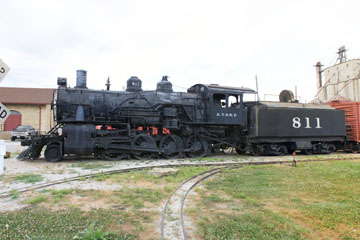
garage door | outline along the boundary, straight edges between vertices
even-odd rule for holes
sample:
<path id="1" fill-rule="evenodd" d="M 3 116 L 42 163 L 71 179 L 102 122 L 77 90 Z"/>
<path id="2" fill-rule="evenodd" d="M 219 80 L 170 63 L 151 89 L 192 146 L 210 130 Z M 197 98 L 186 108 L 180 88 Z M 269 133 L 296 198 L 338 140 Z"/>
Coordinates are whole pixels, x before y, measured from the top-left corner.
<path id="1" fill-rule="evenodd" d="M 10 115 L 7 119 L 4 124 L 4 131 L 11 131 L 19 125 L 21 125 L 22 117 L 21 113 L 17 111 L 13 110 L 11 110 L 11 114 Z"/>

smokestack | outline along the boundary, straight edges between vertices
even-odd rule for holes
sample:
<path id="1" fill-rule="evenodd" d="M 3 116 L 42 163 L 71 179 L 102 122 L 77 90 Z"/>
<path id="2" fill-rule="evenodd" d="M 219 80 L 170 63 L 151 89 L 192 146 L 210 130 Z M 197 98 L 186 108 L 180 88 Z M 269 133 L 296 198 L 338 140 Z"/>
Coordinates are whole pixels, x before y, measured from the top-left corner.
<path id="1" fill-rule="evenodd" d="M 84 70 L 77 70 L 76 73 L 77 71 L 76 80 L 76 88 L 87 88 L 86 83 L 87 72 Z"/>

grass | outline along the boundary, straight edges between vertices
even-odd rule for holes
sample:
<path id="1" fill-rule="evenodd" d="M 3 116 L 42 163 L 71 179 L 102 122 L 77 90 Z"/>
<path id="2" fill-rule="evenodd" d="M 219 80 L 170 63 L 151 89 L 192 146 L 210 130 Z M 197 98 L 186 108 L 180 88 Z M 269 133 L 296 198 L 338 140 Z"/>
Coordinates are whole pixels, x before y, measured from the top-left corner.
<path id="1" fill-rule="evenodd" d="M 13 200 L 15 200 L 19 198 L 20 194 L 20 192 L 18 192 L 18 191 L 14 189 L 15 190 L 11 190 L 10 194 L 11 194 L 10 198 Z"/>
<path id="2" fill-rule="evenodd" d="M 341 161 L 331 162 L 300 164 L 296 168 L 285 165 L 261 166 L 250 166 L 235 170 L 228 170 L 220 176 L 209 181 L 205 184 L 206 190 L 200 191 L 201 201 L 198 201 L 197 207 L 202 210 L 202 214 L 192 214 L 199 227 L 199 236 L 204 239 L 317 239 L 321 238 L 336 239 L 360 239 L 360 161 Z"/>
<path id="3" fill-rule="evenodd" d="M 212 156 L 199 158 L 194 158 L 188 159 L 192 162 L 218 162 L 235 161 L 240 161 L 249 160 L 251 157 L 252 156 L 242 155 L 233 154 L 233 155 Z"/>
<path id="4" fill-rule="evenodd" d="M 116 191 L 114 195 L 117 196 L 124 205 L 129 206 L 136 209 L 144 208 L 145 204 L 145 203 L 158 204 L 161 199 L 163 198 L 163 194 L 161 190 L 161 189 L 138 188 L 124 188 L 119 191 Z"/>
<path id="5" fill-rule="evenodd" d="M 72 238 L 75 240 L 100 240 L 104 239 L 108 240 L 115 239 L 129 239 L 129 240 L 134 238 L 130 235 L 125 235 L 121 237 L 116 236 L 113 232 L 105 232 L 103 231 L 103 227 L 96 227 L 95 224 L 91 224 L 90 226 L 82 231 L 80 231 L 77 235 Z"/>
<path id="6" fill-rule="evenodd" d="M 65 195 L 72 193 L 73 190 L 71 189 L 62 189 L 60 190 L 51 190 L 50 192 L 54 199 L 54 201 L 55 203 L 60 201 Z"/>
<path id="7" fill-rule="evenodd" d="M 105 180 L 110 178 L 110 175 L 104 175 L 103 174 L 96 176 L 94 179 L 97 181 L 105 181 Z"/>
<path id="8" fill-rule="evenodd" d="M 340 162 L 298 163 L 297 167 L 290 167 L 286 164 L 266 166 L 245 166 L 239 169 L 228 170 L 207 180 L 200 186 L 194 189 L 198 194 L 191 194 L 184 213 L 192 219 L 196 230 L 196 239 L 360 239 L 360 161 L 338 161 Z M 108 176 L 101 176 L 87 181 L 105 181 L 109 184 L 120 184 L 119 190 L 84 190 L 74 189 L 44 190 L 26 202 L 33 206 L 13 212 L 3 212 L 0 216 L 0 239 L 74 239 L 130 239 L 158 239 L 159 235 L 156 231 L 158 227 L 159 209 L 177 185 L 192 176 L 209 169 L 205 167 L 178 167 L 178 174 L 164 177 L 152 175 L 146 170 Z M 18 197 L 18 193 L 14 192 L 14 196 Z M 86 207 L 88 202 L 90 207 Z"/>
<path id="9" fill-rule="evenodd" d="M 14 178 L 15 181 L 21 181 L 27 183 L 33 183 L 38 182 L 43 180 L 43 177 L 41 175 L 33 174 L 21 174 L 23 175 L 19 175 L 15 177 Z"/>
<path id="10" fill-rule="evenodd" d="M 130 184 L 128 183 L 134 184 L 144 182 L 150 183 L 149 182 L 153 183 L 157 185 L 163 185 L 167 189 L 166 191 L 173 189 L 173 184 L 177 184 L 197 174 L 209 169 L 211 168 L 205 167 L 184 167 L 178 168 L 178 172 L 174 175 L 165 176 L 156 176 L 149 173 L 149 170 L 144 170 L 125 173 L 118 175 L 112 175 L 106 176 L 106 179 L 109 179 L 110 182 L 125 184 Z"/>
<path id="11" fill-rule="evenodd" d="M 71 165 L 71 167 L 81 168 L 85 170 L 95 170 L 111 168 L 114 166 L 108 164 L 98 163 L 81 162 L 74 164 Z"/>
<path id="12" fill-rule="evenodd" d="M 10 158 L 16 157 L 21 153 L 17 152 L 11 152 L 10 154 Z"/>
<path id="13" fill-rule="evenodd" d="M 95 239 L 106 235 L 105 239 L 158 239 L 159 234 L 156 230 L 158 226 L 159 208 L 165 200 L 178 184 L 191 176 L 208 169 L 203 167 L 186 167 L 180 169 L 176 175 L 161 177 L 150 174 L 148 170 L 108 176 L 100 176 L 95 179 L 91 179 L 87 181 L 105 181 L 109 184 L 117 184 L 121 185 L 117 191 L 105 190 L 86 190 L 74 189 L 44 190 L 37 192 L 35 196 L 26 201 L 30 206 L 21 210 L 4 212 L 0 216 L 0 239 L 72 239 L 76 236 L 80 239 Z"/>
<path id="14" fill-rule="evenodd" d="M 232 215 L 220 214 L 215 217 L 209 225 L 210 218 L 205 217 L 201 217 L 199 223 L 201 229 L 201 233 L 204 237 L 204 239 L 260 239 L 266 240 L 271 239 L 307 239 L 302 235 L 307 232 L 302 228 L 296 226 L 292 220 L 273 213 L 270 211 L 264 210 L 254 214 Z"/>
<path id="15" fill-rule="evenodd" d="M 108 236 L 104 239 L 125 239 L 123 240 L 137 239 L 137 225 L 142 225 L 138 220 L 134 220 L 128 214 L 115 210 L 108 210 L 84 212 L 76 208 L 58 211 L 49 211 L 45 209 L 35 207 L 13 212 L 7 212 L 0 215 L 0 239 L 35 239 L 50 240 L 55 239 L 59 240 L 72 239 L 77 236 L 77 239 L 103 239 L 101 238 L 94 238 L 100 236 Z M 128 224 L 130 220 L 134 224 Z M 146 215 L 149 213 L 142 213 Z M 8 226 L 7 228 L 2 226 Z M 101 226 L 107 226 L 106 228 Z"/>
<path id="16" fill-rule="evenodd" d="M 31 198 L 25 201 L 25 203 L 29 204 L 34 205 L 44 202 L 45 202 L 49 199 L 46 196 L 42 195 L 38 195 L 38 196 Z"/>

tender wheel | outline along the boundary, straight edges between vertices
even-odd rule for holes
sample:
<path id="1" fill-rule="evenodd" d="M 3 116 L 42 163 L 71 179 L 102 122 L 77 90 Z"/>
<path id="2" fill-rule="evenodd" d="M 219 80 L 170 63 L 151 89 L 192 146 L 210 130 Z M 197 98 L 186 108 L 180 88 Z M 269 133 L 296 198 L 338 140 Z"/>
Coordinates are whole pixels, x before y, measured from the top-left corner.
<path id="1" fill-rule="evenodd" d="M 324 146 L 325 150 L 324 151 L 325 154 L 330 154 L 336 151 L 336 146 L 333 144 L 328 144 Z"/>
<path id="2" fill-rule="evenodd" d="M 312 155 L 313 154 L 313 150 L 311 149 L 305 149 L 301 151 L 302 154 L 307 155 Z"/>
<path id="3" fill-rule="evenodd" d="M 333 144 L 329 144 L 329 148 L 328 149 L 331 153 L 336 151 L 337 150 L 335 145 Z"/>
<path id="4" fill-rule="evenodd" d="M 288 154 L 287 147 L 285 146 L 279 146 L 278 151 L 279 155 L 284 155 Z"/>
<path id="5" fill-rule="evenodd" d="M 257 156 L 261 155 L 261 151 L 259 145 L 255 144 L 252 144 L 250 148 L 250 151 L 251 155 L 256 156 Z"/>
<path id="6" fill-rule="evenodd" d="M 164 149 L 164 153 L 162 154 L 165 158 L 170 159 L 178 158 L 181 157 L 184 146 L 182 139 L 176 135 L 175 135 L 169 134 L 171 135 L 164 135 L 161 140 L 160 143 L 160 148 Z"/>
<path id="7" fill-rule="evenodd" d="M 15 141 L 16 139 L 16 137 L 11 137 L 11 141 Z"/>
<path id="8" fill-rule="evenodd" d="M 60 161 L 62 157 L 61 152 L 60 146 L 57 144 L 51 144 L 49 145 L 48 145 L 45 151 L 45 159 L 49 162 L 56 162 Z"/>
<path id="9" fill-rule="evenodd" d="M 193 135 L 188 138 L 186 142 L 186 147 L 191 149 L 193 150 L 189 152 L 188 151 L 187 156 L 193 158 L 198 158 L 206 156 L 208 153 L 208 144 L 206 140 L 200 137 L 196 136 Z"/>
<path id="10" fill-rule="evenodd" d="M 132 144 L 131 143 L 132 148 L 141 148 L 156 149 L 156 143 L 154 139 L 150 136 L 145 134 L 139 134 L 133 139 Z M 133 150 L 133 154 L 132 155 L 135 159 L 142 160 L 154 158 L 155 154 L 154 152 L 150 152 L 135 150 Z"/>

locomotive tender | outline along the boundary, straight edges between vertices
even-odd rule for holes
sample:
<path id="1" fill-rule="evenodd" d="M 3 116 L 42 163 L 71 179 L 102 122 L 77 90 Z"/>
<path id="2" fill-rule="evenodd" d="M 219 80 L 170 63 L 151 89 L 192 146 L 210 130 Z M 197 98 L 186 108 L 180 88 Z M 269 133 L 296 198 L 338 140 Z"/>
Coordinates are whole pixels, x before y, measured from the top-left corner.
<path id="1" fill-rule="evenodd" d="M 21 141 L 23 146 L 30 146 L 17 157 L 35 159 L 39 157 L 44 146 L 46 146 L 45 155 L 46 160 L 52 162 L 59 161 L 65 155 L 92 155 L 109 160 L 119 160 L 128 158 L 147 159 L 160 156 L 167 158 L 177 158 L 185 155 L 189 157 L 201 157 L 217 151 L 232 147 L 240 154 L 248 152 L 254 155 L 278 155 L 300 150 L 306 153 L 330 153 L 341 147 L 346 140 L 344 111 L 335 110 L 328 106 L 290 103 L 244 102 L 243 95 L 257 93 L 247 88 L 226 87 L 213 84 L 197 84 L 191 87 L 185 92 L 173 92 L 172 85 L 165 76 L 157 85 L 157 89 L 153 91 L 142 91 L 142 81 L 136 77 L 131 77 L 127 82 L 126 91 L 110 91 L 108 86 L 107 90 L 91 90 L 86 87 L 86 71 L 78 70 L 76 88 L 69 88 L 65 78 L 58 78 L 58 88 L 55 92 L 53 101 L 54 117 L 57 125 L 45 135 L 34 135 L 29 139 Z"/>

